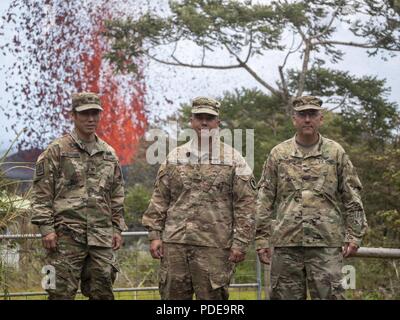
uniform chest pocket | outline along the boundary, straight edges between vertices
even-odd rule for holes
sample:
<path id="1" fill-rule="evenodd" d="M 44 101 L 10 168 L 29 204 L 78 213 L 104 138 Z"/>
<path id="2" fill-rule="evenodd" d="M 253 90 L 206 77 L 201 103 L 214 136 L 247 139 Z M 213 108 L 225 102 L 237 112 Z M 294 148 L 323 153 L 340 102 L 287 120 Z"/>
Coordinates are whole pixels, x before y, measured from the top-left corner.
<path id="1" fill-rule="evenodd" d="M 232 165 L 214 165 L 216 164 L 210 166 L 210 174 L 206 176 L 207 184 L 205 187 L 209 193 L 214 191 L 221 192 L 232 192 L 233 167 Z"/>
<path id="2" fill-rule="evenodd" d="M 230 187 L 231 183 L 232 166 L 227 165 L 205 164 L 192 165 L 189 164 L 185 165 L 176 165 L 172 172 L 171 189 L 183 190 L 181 189 L 187 190 L 195 188 L 200 189 L 206 192 L 219 190 L 220 191 L 224 190 L 228 191 Z"/>
<path id="3" fill-rule="evenodd" d="M 181 190 L 183 189 L 187 190 L 192 188 L 196 184 L 201 182 L 201 177 L 197 169 L 194 165 L 186 164 L 178 164 L 173 166 L 171 177 L 171 189 Z"/>
<path id="4" fill-rule="evenodd" d="M 278 166 L 278 194 L 284 194 L 293 192 L 302 188 L 302 175 L 303 175 L 301 162 L 294 159 L 281 160 Z"/>
<path id="5" fill-rule="evenodd" d="M 87 173 L 87 177 L 91 183 L 93 183 L 97 187 L 101 189 L 110 190 L 113 184 L 114 170 L 116 163 L 115 159 L 104 155 L 104 156 L 94 159 L 88 163 Z"/>
<path id="6" fill-rule="evenodd" d="M 325 161 L 320 164 L 319 171 L 319 177 L 314 187 L 314 190 L 318 192 L 323 192 L 333 197 L 337 191 L 338 187 L 336 164 L 335 162 L 329 162 Z"/>
<path id="7" fill-rule="evenodd" d="M 76 152 L 62 152 L 61 155 L 60 171 L 64 186 L 69 187 L 75 187 L 75 186 L 79 187 L 83 186 L 84 182 L 83 180 L 82 173 L 84 170 L 80 153 Z"/>

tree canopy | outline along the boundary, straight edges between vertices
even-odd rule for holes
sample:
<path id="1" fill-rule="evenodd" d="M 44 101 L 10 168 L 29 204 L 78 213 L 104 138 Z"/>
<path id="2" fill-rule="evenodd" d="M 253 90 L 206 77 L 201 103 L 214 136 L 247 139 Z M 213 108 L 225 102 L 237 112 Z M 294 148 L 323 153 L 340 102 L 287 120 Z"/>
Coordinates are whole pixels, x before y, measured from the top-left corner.
<path id="1" fill-rule="evenodd" d="M 318 72 L 328 60 L 335 65 L 344 58 L 344 47 L 355 47 L 363 49 L 370 56 L 380 55 L 384 59 L 389 59 L 400 51 L 400 16 L 397 1 L 383 0 L 327 0 L 293 1 L 284 0 L 259 2 L 255 4 L 250 1 L 202 0 L 169 1 L 169 13 L 148 12 L 137 19 L 113 19 L 106 24 L 105 34 L 111 41 L 111 50 L 106 56 L 117 65 L 120 70 L 134 70 L 138 67 L 133 63 L 125 63 L 135 57 L 143 57 L 176 67 L 204 68 L 221 70 L 241 69 L 248 73 L 264 88 L 265 92 L 281 99 L 283 108 L 288 112 L 291 97 L 301 95 L 307 91 L 306 82 L 313 73 L 315 82 L 325 81 L 325 85 L 331 85 L 319 93 L 331 99 L 333 108 L 345 109 L 353 103 L 348 91 L 333 90 L 333 86 L 339 84 L 337 78 L 334 84 L 329 82 L 331 77 L 338 78 L 334 71 L 324 67 L 324 74 Z M 276 74 L 276 83 L 267 82 L 266 77 L 252 67 L 252 59 L 272 50 L 282 56 L 282 60 L 275 70 L 269 65 L 269 72 Z M 197 45 L 199 54 L 194 60 L 185 56 L 185 46 L 189 43 Z M 288 60 L 291 55 L 298 60 L 295 70 L 288 68 Z M 216 57 L 225 54 L 227 58 L 224 64 L 213 63 Z M 347 81 L 351 81 L 352 75 L 347 75 Z M 296 78 L 291 77 L 292 72 L 297 74 Z"/>

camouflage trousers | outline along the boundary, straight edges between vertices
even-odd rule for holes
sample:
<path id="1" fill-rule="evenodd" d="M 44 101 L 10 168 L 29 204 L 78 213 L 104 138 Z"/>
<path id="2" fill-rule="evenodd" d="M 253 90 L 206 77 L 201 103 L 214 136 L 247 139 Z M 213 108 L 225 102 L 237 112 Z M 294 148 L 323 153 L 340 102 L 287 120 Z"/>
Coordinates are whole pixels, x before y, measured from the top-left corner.
<path id="1" fill-rule="evenodd" d="M 68 234 L 59 234 L 56 251 L 47 252 L 47 264 L 52 265 L 55 269 L 55 288 L 50 288 L 46 290 L 48 292 L 50 300 L 74 300 L 81 279 L 81 285 L 82 293 L 91 300 L 114 300 L 112 286 L 116 276 L 117 267 L 113 250 L 105 247 L 89 246 L 76 241 Z"/>
<path id="2" fill-rule="evenodd" d="M 231 278 L 234 272 L 234 264 L 228 260 L 230 252 L 230 249 L 225 249 L 169 243 L 164 242 L 163 247 L 164 255 L 161 261 L 159 276 L 159 292 L 163 300 L 192 300 L 194 293 L 197 300 L 227 300 L 229 296 L 228 289 Z"/>
<path id="3" fill-rule="evenodd" d="M 342 277 L 342 253 L 341 248 L 319 247 L 275 247 L 273 253 L 271 265 L 271 299 L 280 299 L 284 300 L 307 299 L 307 288 L 311 299 L 344 299 L 344 290 L 341 283 Z"/>

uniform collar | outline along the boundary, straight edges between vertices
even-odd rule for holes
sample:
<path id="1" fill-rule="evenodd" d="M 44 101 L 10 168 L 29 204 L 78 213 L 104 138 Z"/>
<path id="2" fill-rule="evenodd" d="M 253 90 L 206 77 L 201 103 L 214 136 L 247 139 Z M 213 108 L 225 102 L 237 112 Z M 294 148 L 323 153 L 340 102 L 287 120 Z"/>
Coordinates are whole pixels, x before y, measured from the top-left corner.
<path id="1" fill-rule="evenodd" d="M 206 157 L 208 158 L 209 152 L 209 150 L 200 150 L 198 149 L 197 140 L 194 139 L 190 140 L 187 146 L 188 152 L 192 153 L 190 154 L 197 158 Z"/>
<path id="2" fill-rule="evenodd" d="M 197 143 L 197 140 L 191 139 L 186 146 L 187 146 L 188 151 L 194 156 L 198 158 L 208 158 L 212 157 L 212 151 L 210 155 L 210 153 L 209 149 L 205 150 L 199 150 Z M 223 142 L 218 139 L 218 142 L 216 146 L 214 146 L 220 149 L 220 155 L 223 154 L 224 148 Z M 221 157 L 222 156 L 218 157 L 221 158 Z"/>
<path id="3" fill-rule="evenodd" d="M 95 140 L 96 142 L 93 148 L 92 153 L 91 155 L 95 154 L 99 152 L 107 151 L 104 145 L 97 135 L 96 133 L 95 135 Z M 70 134 L 70 135 L 74 141 L 79 147 L 81 149 L 85 151 L 87 151 L 85 147 L 85 145 L 84 141 L 80 138 L 79 137 L 75 129 L 74 128 Z"/>
<path id="4" fill-rule="evenodd" d="M 296 134 L 292 139 L 291 144 L 292 142 L 292 151 L 293 149 L 291 156 L 293 157 L 300 158 L 304 158 L 304 156 L 303 152 L 299 146 L 296 141 Z M 318 145 L 318 147 L 313 149 L 313 152 L 310 153 L 306 155 L 306 158 L 311 157 L 316 157 L 322 155 L 321 149 L 324 142 L 324 139 L 320 133 L 319 134 L 319 139 L 317 143 Z"/>

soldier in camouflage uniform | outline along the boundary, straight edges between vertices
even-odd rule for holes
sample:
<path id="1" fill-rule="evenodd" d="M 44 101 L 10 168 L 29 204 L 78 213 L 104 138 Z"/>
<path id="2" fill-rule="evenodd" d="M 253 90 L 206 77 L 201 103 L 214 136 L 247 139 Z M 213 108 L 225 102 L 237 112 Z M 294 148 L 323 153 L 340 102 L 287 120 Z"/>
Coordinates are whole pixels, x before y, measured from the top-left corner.
<path id="1" fill-rule="evenodd" d="M 86 282 L 83 286 L 90 299 L 113 299 L 112 285 L 117 269 L 114 250 L 119 249 L 122 244 L 121 231 L 126 228 L 123 216 L 124 193 L 122 172 L 114 149 L 95 134 L 102 110 L 99 97 L 95 94 L 86 92 L 72 95 L 72 117 L 75 127 L 72 132 L 52 142 L 37 160 L 33 186 L 32 207 L 33 213 L 31 221 L 38 226 L 43 237 L 42 242 L 47 251 L 47 263 L 55 268 L 55 288 L 48 287 L 49 299 L 74 299 L 82 273 Z"/>
<path id="2" fill-rule="evenodd" d="M 320 135 L 318 131 L 323 122 L 322 101 L 314 96 L 303 96 L 293 100 L 293 123 L 297 131 L 296 136 L 280 144 L 272 149 L 264 166 L 262 176 L 258 185 L 256 246 L 261 262 L 269 264 L 272 255 L 271 273 L 272 299 L 307 299 L 307 288 L 312 299 L 344 299 L 341 281 L 342 258 L 354 254 L 359 246 L 367 227 L 366 219 L 360 196 L 362 185 L 348 156 L 339 144 Z"/>
<path id="3" fill-rule="evenodd" d="M 149 230 L 150 250 L 152 257 L 161 260 L 159 286 L 161 298 L 167 300 L 182 299 L 192 299 L 194 292 L 198 300 L 219 300 L 228 299 L 228 288 L 236 263 L 244 260 L 247 247 L 254 238 L 255 230 L 255 210 L 256 184 L 250 168 L 240 154 L 233 148 L 221 142 L 218 135 L 220 102 L 209 98 L 200 97 L 193 100 L 192 106 L 191 127 L 195 130 L 194 139 L 172 151 L 159 169 L 153 194 L 148 208 L 143 217 L 143 225 Z M 209 136 L 209 130 L 217 134 Z"/>

